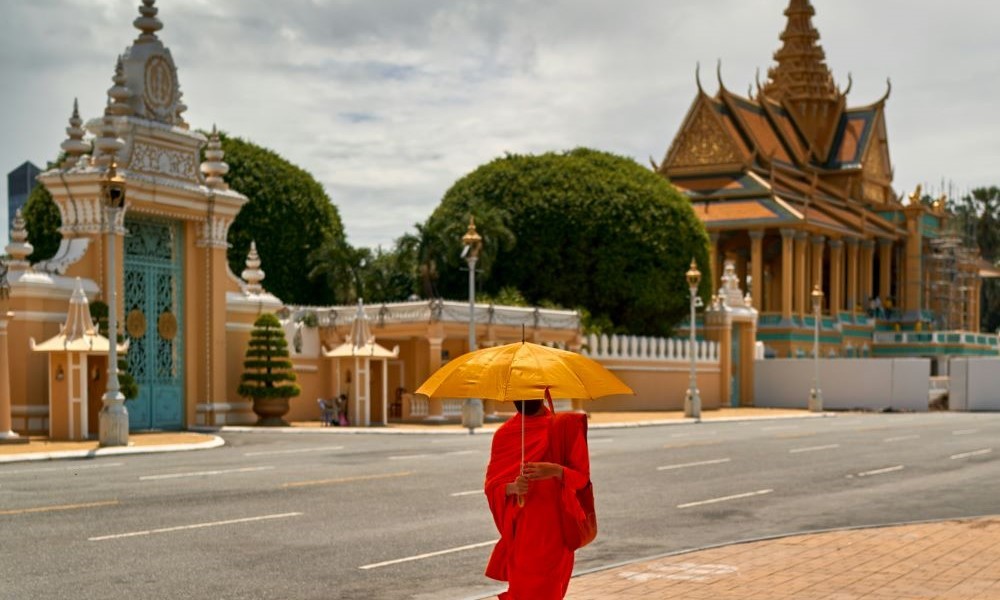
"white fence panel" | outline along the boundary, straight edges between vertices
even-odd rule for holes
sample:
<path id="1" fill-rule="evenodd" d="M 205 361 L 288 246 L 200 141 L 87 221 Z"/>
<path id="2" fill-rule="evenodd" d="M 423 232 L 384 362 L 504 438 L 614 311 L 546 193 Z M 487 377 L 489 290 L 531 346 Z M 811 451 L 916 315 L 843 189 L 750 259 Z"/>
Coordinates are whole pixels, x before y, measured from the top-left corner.
<path id="1" fill-rule="evenodd" d="M 823 359 L 819 361 L 820 379 L 824 408 L 833 410 L 846 409 L 927 411 L 930 370 L 930 359 L 876 359 Z M 763 407 L 785 407 L 806 408 L 814 377 L 814 362 L 810 359 L 768 359 L 755 361 L 755 405 Z"/>
<path id="2" fill-rule="evenodd" d="M 960 411 L 1000 411 L 1000 359 L 994 358 L 958 358 L 951 360 L 949 369 L 951 378 L 949 392 L 949 409 Z"/>

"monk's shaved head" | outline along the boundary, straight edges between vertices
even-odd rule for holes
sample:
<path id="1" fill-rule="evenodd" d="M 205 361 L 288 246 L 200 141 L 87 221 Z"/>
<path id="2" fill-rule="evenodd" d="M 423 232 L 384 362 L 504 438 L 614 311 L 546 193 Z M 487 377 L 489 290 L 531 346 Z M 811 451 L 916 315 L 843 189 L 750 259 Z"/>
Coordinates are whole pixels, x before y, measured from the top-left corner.
<path id="1" fill-rule="evenodd" d="M 542 399 L 533 399 L 535 400 L 518 401 L 514 401 L 514 404 L 517 411 L 528 416 L 533 416 L 539 411 L 543 404 Z"/>

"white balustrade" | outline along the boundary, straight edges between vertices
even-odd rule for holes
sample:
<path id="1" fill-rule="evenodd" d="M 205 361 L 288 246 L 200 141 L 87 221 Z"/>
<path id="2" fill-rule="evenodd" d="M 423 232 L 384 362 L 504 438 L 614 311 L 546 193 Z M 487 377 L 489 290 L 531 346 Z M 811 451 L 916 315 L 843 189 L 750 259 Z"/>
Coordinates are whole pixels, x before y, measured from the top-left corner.
<path id="1" fill-rule="evenodd" d="M 424 396 L 417 396 L 415 395 L 410 397 L 409 408 L 409 415 L 412 417 L 424 417 L 429 415 L 429 404 L 428 399 Z"/>
<path id="2" fill-rule="evenodd" d="M 609 336 L 605 334 L 597 335 L 591 334 L 585 337 L 586 348 L 583 353 L 593 359 L 610 359 L 652 361 L 690 361 L 689 341 L 677 338 L 657 338 L 634 336 L 615 335 Z M 702 340 L 696 342 L 694 350 L 696 362 L 719 362 L 719 343 Z"/>

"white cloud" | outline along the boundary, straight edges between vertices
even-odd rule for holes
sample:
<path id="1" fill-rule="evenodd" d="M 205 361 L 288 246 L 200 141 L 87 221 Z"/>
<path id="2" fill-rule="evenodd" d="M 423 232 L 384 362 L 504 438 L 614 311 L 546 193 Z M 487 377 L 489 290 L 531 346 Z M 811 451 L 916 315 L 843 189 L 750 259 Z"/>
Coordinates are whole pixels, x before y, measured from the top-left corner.
<path id="1" fill-rule="evenodd" d="M 702 83 L 711 94 L 716 89 L 715 62 L 720 59 L 726 87 L 744 94 L 759 68 L 764 78 L 785 24 L 785 0 L 619 0 L 484 1 L 480 0 L 176 0 L 158 2 L 164 29 L 159 33 L 174 55 L 193 127 L 218 127 L 273 149 L 314 174 L 323 183 L 341 214 L 352 244 L 385 246 L 428 216 L 450 185 L 472 169 L 506 152 L 534 153 L 585 145 L 631 156 L 643 164 L 662 157 L 695 95 L 694 70 L 700 61 Z M 842 86 L 852 74 L 851 106 L 870 103 L 883 95 L 887 76 L 894 82 L 887 115 L 898 192 L 950 179 L 957 191 L 998 182 L 1000 114 L 992 106 L 1000 92 L 999 38 L 991 31 L 1000 16 L 1000 5 L 980 0 L 965 0 L 958 5 L 922 0 L 815 0 L 817 25 L 829 66 Z M 4 18 L 0 23 L 0 125 L 6 137 L 0 148 L 0 170 L 7 172 L 27 158 L 40 164 L 56 155 L 75 95 L 86 118 L 100 113 L 116 57 L 134 38 L 135 2 L 79 0 L 4 0 Z"/>

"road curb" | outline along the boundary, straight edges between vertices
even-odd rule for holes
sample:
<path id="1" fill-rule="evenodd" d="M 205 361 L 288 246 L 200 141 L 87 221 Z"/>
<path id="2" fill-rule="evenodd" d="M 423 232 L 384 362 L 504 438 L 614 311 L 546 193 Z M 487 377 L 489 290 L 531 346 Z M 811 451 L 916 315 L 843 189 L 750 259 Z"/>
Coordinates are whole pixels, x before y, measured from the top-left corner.
<path id="1" fill-rule="evenodd" d="M 421 428 L 407 429 L 400 428 L 328 427 L 278 427 L 228 426 L 219 427 L 199 426 L 190 427 L 189 431 L 208 433 L 279 433 L 298 434 L 315 433 L 349 435 L 365 434 L 382 435 L 430 435 L 434 434 L 457 435 L 470 435 L 468 431 L 450 426 L 429 425 Z M 836 413 L 823 412 L 814 414 L 735 417 L 723 417 L 706 420 L 699 420 L 688 418 L 645 421 L 589 424 L 588 430 L 607 429 L 624 429 L 659 426 L 671 426 L 752 421 L 788 420 L 829 418 L 836 417 Z M 478 428 L 474 435 L 492 435 L 495 430 Z"/>
<path id="2" fill-rule="evenodd" d="M 5 455 L 0 455 L 0 464 L 7 463 L 39 461 L 46 461 L 64 459 L 85 459 L 120 455 L 191 451 L 215 448 L 223 446 L 225 442 L 221 437 L 213 435 L 211 440 L 192 444 L 179 444 L 115 447 L 99 448 L 88 450 L 73 450 Z"/>

